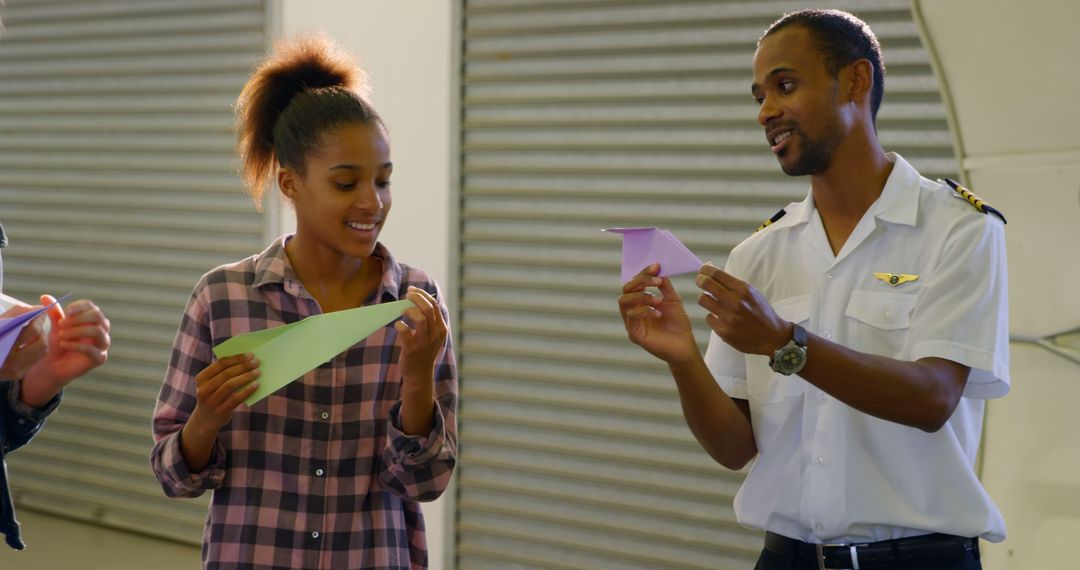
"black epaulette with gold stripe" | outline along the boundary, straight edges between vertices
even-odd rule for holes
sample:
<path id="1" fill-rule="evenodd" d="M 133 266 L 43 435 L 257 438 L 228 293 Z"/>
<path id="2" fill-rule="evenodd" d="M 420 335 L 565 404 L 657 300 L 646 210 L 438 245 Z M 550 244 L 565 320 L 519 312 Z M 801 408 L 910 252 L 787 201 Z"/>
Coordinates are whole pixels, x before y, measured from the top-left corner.
<path id="1" fill-rule="evenodd" d="M 755 233 L 765 228 L 779 220 L 786 215 L 786 210 L 781 209 L 768 220 L 759 226 L 755 231 Z"/>
<path id="2" fill-rule="evenodd" d="M 958 183 L 951 179 L 945 178 L 944 180 L 954 191 L 958 196 L 964 199 L 981 212 L 985 214 L 993 214 L 1002 220 L 1002 222 L 1007 224 L 1007 220 L 1001 212 Z"/>

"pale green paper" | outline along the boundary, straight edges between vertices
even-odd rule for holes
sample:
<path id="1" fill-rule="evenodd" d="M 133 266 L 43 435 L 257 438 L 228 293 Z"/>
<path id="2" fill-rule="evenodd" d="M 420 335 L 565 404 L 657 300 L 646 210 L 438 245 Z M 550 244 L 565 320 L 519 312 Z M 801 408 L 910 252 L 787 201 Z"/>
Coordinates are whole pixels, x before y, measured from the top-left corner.
<path id="1" fill-rule="evenodd" d="M 259 388 L 244 401 L 250 406 L 330 359 L 399 317 L 413 302 L 406 300 L 399 301 L 311 316 L 295 323 L 236 336 L 216 346 L 213 351 L 218 358 L 250 352 L 259 360 Z"/>

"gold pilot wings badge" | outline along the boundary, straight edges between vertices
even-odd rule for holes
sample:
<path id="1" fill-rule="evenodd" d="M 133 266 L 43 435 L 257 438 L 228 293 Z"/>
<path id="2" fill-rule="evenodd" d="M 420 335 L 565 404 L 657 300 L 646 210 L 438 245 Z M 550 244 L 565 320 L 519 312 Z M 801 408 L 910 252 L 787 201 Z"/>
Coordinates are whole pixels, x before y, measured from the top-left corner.
<path id="1" fill-rule="evenodd" d="M 877 279 L 881 280 L 893 287 L 919 279 L 919 275 L 905 274 L 896 274 L 880 272 L 877 272 L 872 275 Z"/>

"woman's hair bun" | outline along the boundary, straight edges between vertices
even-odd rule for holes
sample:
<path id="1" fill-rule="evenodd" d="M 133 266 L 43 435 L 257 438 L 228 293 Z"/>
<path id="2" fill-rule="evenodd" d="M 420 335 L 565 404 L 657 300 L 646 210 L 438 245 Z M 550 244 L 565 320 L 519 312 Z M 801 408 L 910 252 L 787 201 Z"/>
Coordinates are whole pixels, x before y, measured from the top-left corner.
<path id="1" fill-rule="evenodd" d="M 246 188 L 258 204 L 275 164 L 275 126 L 282 114 L 299 94 L 311 91 L 349 91 L 361 100 L 365 100 L 368 92 L 367 77 L 355 58 L 341 49 L 325 34 L 316 34 L 277 42 L 272 52 L 256 69 L 243 89 L 236 103 L 236 119 L 238 135 L 238 150 L 243 164 L 241 174 Z"/>

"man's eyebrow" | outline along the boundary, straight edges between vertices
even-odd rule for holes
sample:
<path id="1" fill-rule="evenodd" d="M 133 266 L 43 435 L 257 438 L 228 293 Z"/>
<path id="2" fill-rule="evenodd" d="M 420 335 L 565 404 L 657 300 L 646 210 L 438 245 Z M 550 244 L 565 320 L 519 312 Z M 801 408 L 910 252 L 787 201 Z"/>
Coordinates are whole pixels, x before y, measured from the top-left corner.
<path id="1" fill-rule="evenodd" d="M 778 74 L 788 72 L 795 72 L 796 70 L 790 67 L 778 67 L 773 69 L 768 73 L 766 77 L 766 81 L 771 78 Z M 757 83 L 753 83 L 751 87 L 751 93 L 755 94 L 759 92 L 761 88 L 761 85 Z"/>

